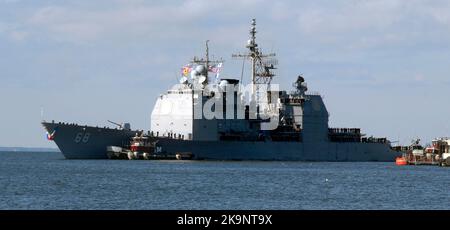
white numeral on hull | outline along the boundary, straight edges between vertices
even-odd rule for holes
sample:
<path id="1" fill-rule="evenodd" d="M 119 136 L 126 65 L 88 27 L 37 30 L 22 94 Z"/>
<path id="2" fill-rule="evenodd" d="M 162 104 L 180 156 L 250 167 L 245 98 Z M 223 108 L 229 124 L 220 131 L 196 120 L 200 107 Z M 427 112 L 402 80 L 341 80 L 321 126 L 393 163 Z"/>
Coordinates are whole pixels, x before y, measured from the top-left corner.
<path id="1" fill-rule="evenodd" d="M 79 142 L 86 143 L 90 140 L 89 139 L 91 134 L 89 133 L 84 133 L 84 136 L 82 132 L 79 132 L 75 137 L 74 142 L 77 143 L 81 143 Z"/>

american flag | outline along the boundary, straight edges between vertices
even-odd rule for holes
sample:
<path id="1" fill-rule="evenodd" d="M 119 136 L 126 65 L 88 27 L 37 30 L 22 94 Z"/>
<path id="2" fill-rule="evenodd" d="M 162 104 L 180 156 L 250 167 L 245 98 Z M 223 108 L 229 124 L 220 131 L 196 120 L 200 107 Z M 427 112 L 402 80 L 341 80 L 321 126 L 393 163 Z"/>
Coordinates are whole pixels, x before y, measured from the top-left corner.
<path id="1" fill-rule="evenodd" d="M 218 79 L 219 77 L 220 72 L 222 67 L 222 63 L 218 63 L 218 64 L 211 66 L 209 66 L 208 71 L 216 74 L 215 78 Z"/>
<path id="2" fill-rule="evenodd" d="M 55 137 L 56 130 L 54 130 L 50 135 L 47 131 L 46 135 L 47 134 L 46 136 L 48 141 L 49 140 L 51 141 L 54 140 L 54 135 Z"/>

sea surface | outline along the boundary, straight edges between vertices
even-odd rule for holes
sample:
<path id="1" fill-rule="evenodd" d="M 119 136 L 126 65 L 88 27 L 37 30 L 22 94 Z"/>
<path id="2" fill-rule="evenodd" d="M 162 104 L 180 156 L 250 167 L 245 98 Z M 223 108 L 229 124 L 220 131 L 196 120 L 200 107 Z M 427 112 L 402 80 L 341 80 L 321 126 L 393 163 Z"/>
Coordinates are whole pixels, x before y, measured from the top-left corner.
<path id="1" fill-rule="evenodd" d="M 63 209 L 143 209 L 148 210 L 177 209 L 257 209 L 308 210 L 339 209 L 450 209 L 450 169 L 432 166 L 397 166 L 393 163 L 318 163 L 304 162 L 188 161 L 71 160 L 65 160 L 60 153 L 0 152 L 0 209 L 42 209 L 46 210 Z"/>

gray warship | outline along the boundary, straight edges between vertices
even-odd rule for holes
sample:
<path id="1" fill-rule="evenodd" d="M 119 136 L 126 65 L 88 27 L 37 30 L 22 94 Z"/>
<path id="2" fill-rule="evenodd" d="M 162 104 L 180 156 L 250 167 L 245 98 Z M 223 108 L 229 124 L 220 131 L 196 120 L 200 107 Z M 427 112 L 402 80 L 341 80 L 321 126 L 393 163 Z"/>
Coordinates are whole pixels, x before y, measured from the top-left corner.
<path id="1" fill-rule="evenodd" d="M 104 127 L 80 125 L 74 123 L 54 122 L 56 121 L 49 122 L 43 121 L 42 124 L 47 132 L 47 139 L 55 142 L 59 149 L 66 159 L 107 159 L 106 150 L 106 146 L 122 146 L 127 144 L 131 138 L 137 135 L 141 135 L 142 131 L 140 130 L 131 130 L 129 124 L 125 123 L 117 126 L 113 128 L 109 127 Z"/>
<path id="2" fill-rule="evenodd" d="M 218 72 L 222 66 L 222 61 L 210 60 L 209 55 L 208 40 L 206 44 L 206 54 L 204 58 L 194 58 L 183 70 L 183 75 L 180 82 L 158 97 L 151 115 L 151 129 L 146 133 L 125 127 L 111 128 L 101 128 L 42 121 L 50 139 L 54 141 L 66 158 L 89 159 L 107 159 L 107 148 L 113 146 L 127 149 L 132 138 L 138 136 L 146 136 L 152 140 L 154 154 L 190 154 L 194 160 L 266 160 L 289 161 L 393 161 L 402 154 L 391 147 L 390 141 L 385 138 L 368 137 L 358 128 L 331 128 L 328 124 L 329 114 L 320 94 L 308 94 L 308 88 L 303 76 L 294 77 L 293 91 L 289 92 L 278 88 L 271 80 L 275 77 L 276 63 L 275 54 L 264 54 L 256 43 L 256 21 L 252 20 L 250 36 L 246 46 L 247 53 L 232 55 L 236 58 L 241 58 L 251 63 L 250 84 L 247 88 L 241 84 L 242 79 L 219 78 Z M 212 76 L 211 71 L 217 74 Z"/>

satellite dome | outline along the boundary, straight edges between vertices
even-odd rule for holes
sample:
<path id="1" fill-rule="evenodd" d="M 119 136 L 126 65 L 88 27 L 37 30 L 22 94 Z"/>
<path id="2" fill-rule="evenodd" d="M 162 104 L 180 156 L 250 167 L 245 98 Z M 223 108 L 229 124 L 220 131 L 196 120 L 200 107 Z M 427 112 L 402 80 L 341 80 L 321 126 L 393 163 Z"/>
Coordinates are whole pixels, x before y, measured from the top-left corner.
<path id="1" fill-rule="evenodd" d="M 202 76 L 199 77 L 198 82 L 199 84 L 203 84 L 206 80 L 206 77 L 202 75 Z"/>
<path id="2" fill-rule="evenodd" d="M 191 79 L 192 79 L 196 78 L 197 74 L 198 76 L 199 74 L 196 70 L 192 70 L 191 73 Z"/>
<path id="3" fill-rule="evenodd" d="M 180 83 L 183 84 L 187 83 L 188 79 L 186 77 L 182 77 L 180 80 Z"/>
<path id="4" fill-rule="evenodd" d="M 225 91 L 226 87 L 227 83 L 228 84 L 230 83 L 226 80 L 221 80 L 219 84 L 219 88 L 223 91 Z"/>
<path id="5" fill-rule="evenodd" d="M 205 66 L 201 65 L 197 65 L 199 66 L 196 66 L 195 71 L 200 74 L 204 75 L 206 74 L 206 70 Z"/>

